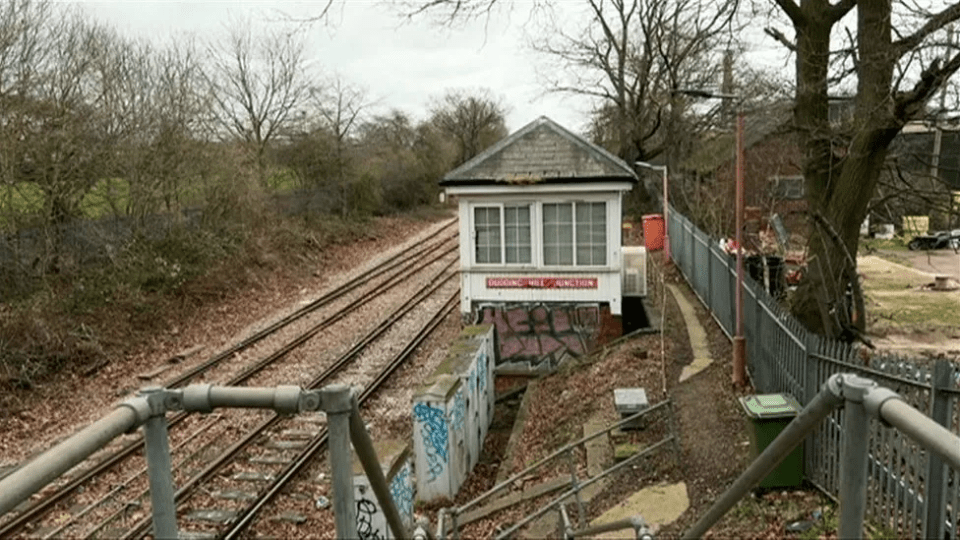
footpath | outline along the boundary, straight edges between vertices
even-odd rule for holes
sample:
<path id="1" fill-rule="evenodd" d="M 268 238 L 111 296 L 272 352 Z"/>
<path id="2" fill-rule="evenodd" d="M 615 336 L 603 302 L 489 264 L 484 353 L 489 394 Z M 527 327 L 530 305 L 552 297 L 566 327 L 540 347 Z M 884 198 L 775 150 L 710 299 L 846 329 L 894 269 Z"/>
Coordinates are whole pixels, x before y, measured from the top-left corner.
<path id="1" fill-rule="evenodd" d="M 709 414 L 699 402 L 704 397 L 694 382 L 696 376 L 711 365 L 713 361 L 708 344 L 706 329 L 699 323 L 693 303 L 677 285 L 667 284 L 666 288 L 677 303 L 685 325 L 693 354 L 693 361 L 684 367 L 679 379 L 680 384 L 674 387 L 672 399 L 677 403 L 675 409 L 679 415 L 680 431 L 684 432 L 683 425 L 688 424 L 690 414 L 700 415 Z M 592 521 L 590 525 L 600 525 L 640 515 L 654 533 L 663 527 L 674 522 L 689 508 L 690 500 L 685 482 L 649 486 L 641 489 L 630 497 Z M 632 530 L 624 530 L 605 534 L 595 537 L 605 539 L 636 538 Z"/>

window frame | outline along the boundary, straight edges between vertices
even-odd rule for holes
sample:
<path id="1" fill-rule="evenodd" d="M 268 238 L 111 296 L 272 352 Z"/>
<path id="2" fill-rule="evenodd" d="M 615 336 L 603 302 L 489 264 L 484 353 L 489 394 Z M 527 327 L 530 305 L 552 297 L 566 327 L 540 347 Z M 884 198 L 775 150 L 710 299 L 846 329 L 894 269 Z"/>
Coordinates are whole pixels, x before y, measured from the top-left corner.
<path id="1" fill-rule="evenodd" d="M 539 205 L 541 209 L 539 222 L 540 228 L 540 244 L 539 254 L 542 267 L 569 270 L 607 268 L 610 264 L 608 251 L 610 240 L 608 225 L 610 208 L 607 200 L 597 200 L 581 199 L 574 200 L 540 201 Z M 546 219 L 546 211 L 543 207 L 547 205 L 570 206 L 571 223 L 570 264 L 557 263 L 547 264 Z M 588 238 L 582 247 L 580 240 L 581 226 L 577 219 L 578 205 L 603 205 L 603 218 L 600 230 L 603 234 L 603 263 L 579 264 L 578 250 L 584 247 L 588 248 L 597 247 L 590 243 L 593 239 Z M 591 220 L 589 224 L 595 224 Z"/>
<path id="2" fill-rule="evenodd" d="M 785 201 L 800 200 L 805 199 L 806 191 L 805 180 L 803 175 L 775 175 L 770 177 L 772 185 L 772 194 L 776 199 Z"/>
<path id="3" fill-rule="evenodd" d="M 535 203 L 526 201 L 518 202 L 482 202 L 472 203 L 469 208 L 471 239 L 471 259 L 474 265 L 481 266 L 493 266 L 518 268 L 535 266 L 537 262 L 535 258 L 535 239 L 536 207 Z M 477 255 L 479 237 L 477 227 L 476 211 L 481 208 L 497 208 L 499 212 L 499 260 L 495 262 L 479 262 Z M 508 243 L 507 226 L 507 208 L 526 208 L 528 214 L 526 223 L 528 232 L 527 253 L 528 260 L 524 262 L 507 262 Z M 516 249 L 523 246 L 518 241 L 509 246 L 510 249 Z"/>

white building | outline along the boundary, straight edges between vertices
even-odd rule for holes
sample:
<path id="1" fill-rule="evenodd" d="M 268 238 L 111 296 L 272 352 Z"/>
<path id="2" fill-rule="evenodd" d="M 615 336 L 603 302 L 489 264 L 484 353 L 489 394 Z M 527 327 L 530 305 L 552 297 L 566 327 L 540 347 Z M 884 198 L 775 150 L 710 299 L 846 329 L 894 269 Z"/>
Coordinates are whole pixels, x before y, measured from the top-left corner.
<path id="1" fill-rule="evenodd" d="M 637 175 L 623 160 L 542 116 L 454 170 L 440 182 L 448 195 L 459 198 L 461 293 L 461 311 L 465 319 L 477 320 L 477 312 L 484 307 L 523 304 L 595 304 L 615 316 L 621 314 L 621 220 L 623 195 L 637 184 Z"/>

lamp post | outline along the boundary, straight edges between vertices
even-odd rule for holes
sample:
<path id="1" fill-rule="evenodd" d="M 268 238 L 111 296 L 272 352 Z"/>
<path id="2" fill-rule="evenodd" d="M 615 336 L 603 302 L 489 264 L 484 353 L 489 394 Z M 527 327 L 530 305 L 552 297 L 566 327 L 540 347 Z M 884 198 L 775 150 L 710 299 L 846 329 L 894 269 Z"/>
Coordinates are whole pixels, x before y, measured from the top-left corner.
<path id="1" fill-rule="evenodd" d="M 668 170 L 666 165 L 655 165 L 641 161 L 636 161 L 635 164 L 640 167 L 662 172 L 663 208 L 664 230 L 664 252 L 668 262 L 671 258 L 668 209 Z"/>
<path id="2" fill-rule="evenodd" d="M 719 93 L 693 89 L 695 90 L 676 90 L 680 94 L 709 99 L 735 100 L 738 105 L 736 124 L 736 159 L 735 182 L 735 239 L 737 248 L 736 257 L 735 318 L 735 334 L 733 338 L 733 364 L 732 381 L 737 386 L 743 386 L 746 382 L 746 345 L 743 324 L 743 289 L 744 271 L 742 230 L 743 229 L 744 200 L 743 173 L 744 159 L 744 137 L 745 123 L 741 97 L 734 94 Z"/>

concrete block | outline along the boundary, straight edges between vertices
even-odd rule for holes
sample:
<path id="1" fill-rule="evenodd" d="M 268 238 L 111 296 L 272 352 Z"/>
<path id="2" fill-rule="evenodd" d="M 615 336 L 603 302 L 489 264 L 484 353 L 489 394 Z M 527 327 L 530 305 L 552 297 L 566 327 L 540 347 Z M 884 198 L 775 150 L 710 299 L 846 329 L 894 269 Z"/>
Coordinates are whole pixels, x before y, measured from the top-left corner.
<path id="1" fill-rule="evenodd" d="M 616 411 L 620 414 L 621 418 L 625 418 L 649 408 L 649 402 L 644 388 L 618 388 L 614 390 L 614 402 Z M 643 429 L 644 423 L 642 419 L 638 419 L 622 426 L 625 429 Z"/>

